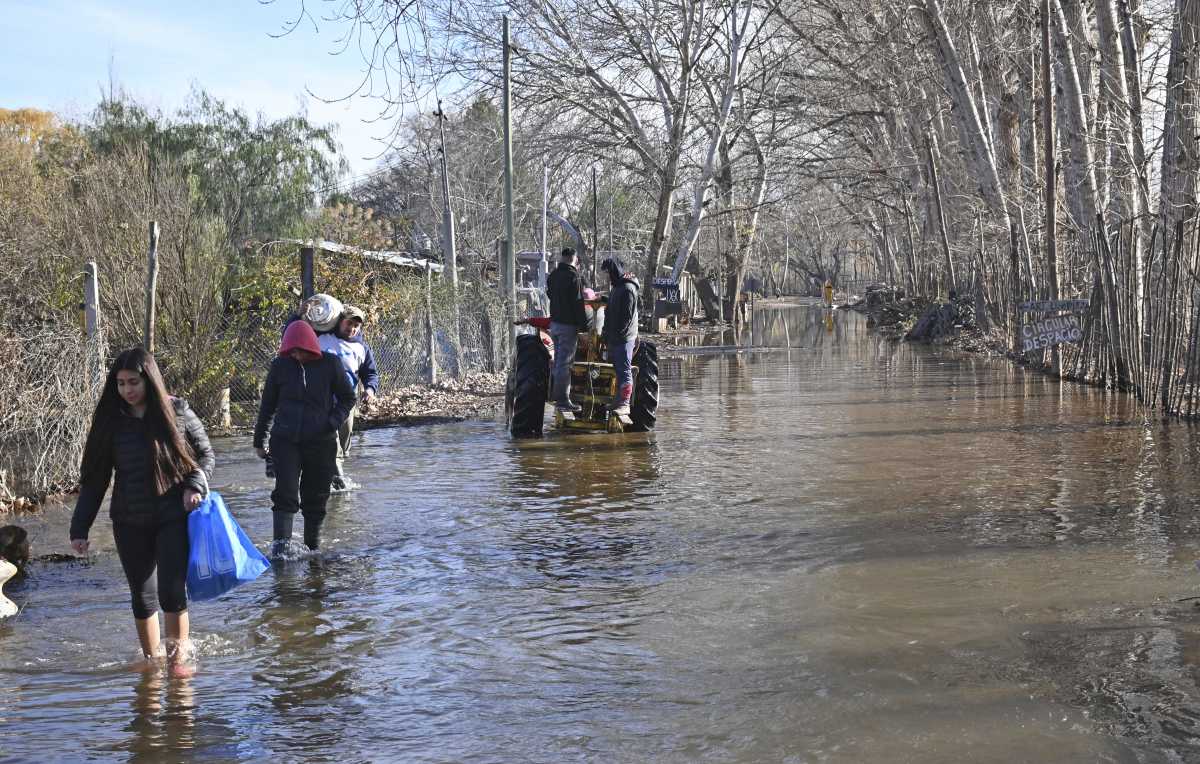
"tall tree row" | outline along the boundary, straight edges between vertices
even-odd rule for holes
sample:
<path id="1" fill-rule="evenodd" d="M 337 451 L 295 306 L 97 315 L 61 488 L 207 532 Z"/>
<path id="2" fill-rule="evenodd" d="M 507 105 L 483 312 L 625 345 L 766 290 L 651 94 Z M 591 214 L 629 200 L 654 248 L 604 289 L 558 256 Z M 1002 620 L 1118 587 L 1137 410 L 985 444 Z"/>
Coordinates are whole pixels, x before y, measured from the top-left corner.
<path id="1" fill-rule="evenodd" d="M 516 117 L 525 154 L 549 165 L 560 205 L 579 210 L 588 205 L 584 174 L 597 163 L 610 183 L 623 184 L 646 203 L 627 208 L 644 234 L 646 278 L 677 264 L 704 278 L 720 274 L 732 309 L 746 275 L 763 273 L 839 279 L 847 266 L 927 297 L 960 290 L 978 293 L 988 316 L 1013 330 L 1020 301 L 1059 297 L 1089 297 L 1097 310 L 1094 329 L 1107 342 L 1105 372 L 1118 382 L 1143 361 L 1149 306 L 1168 260 L 1161 243 L 1197 211 L 1200 0 L 962 0 L 599 0 L 427 3 L 367 0 L 348 15 L 378 32 L 389 8 L 395 23 L 422 30 L 420 51 L 409 60 L 415 75 L 390 96 L 397 103 L 432 90 L 464 102 L 496 91 L 499 68 L 498 16 L 507 12 L 513 25 Z"/>

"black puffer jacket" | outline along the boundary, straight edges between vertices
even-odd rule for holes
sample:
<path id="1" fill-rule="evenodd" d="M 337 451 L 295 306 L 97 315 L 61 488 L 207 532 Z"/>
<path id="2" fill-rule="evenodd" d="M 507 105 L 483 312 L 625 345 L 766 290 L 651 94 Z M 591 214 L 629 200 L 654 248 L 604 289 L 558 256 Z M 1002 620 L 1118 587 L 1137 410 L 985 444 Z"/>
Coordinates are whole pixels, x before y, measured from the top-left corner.
<path id="1" fill-rule="evenodd" d="M 71 539 L 86 539 L 115 472 L 115 482 L 110 508 L 110 516 L 114 522 L 149 525 L 178 518 L 186 514 L 182 501 L 183 487 L 205 493 L 215 464 L 215 457 L 203 425 L 185 399 L 172 398 L 177 427 L 191 448 L 201 469 L 192 473 L 165 493 L 159 494 L 155 485 L 153 463 L 153 450 L 143 419 L 123 414 L 117 418 L 108 454 L 109 464 L 81 486 L 71 523 L 70 535 Z"/>
<path id="2" fill-rule="evenodd" d="M 323 352 L 321 360 L 303 364 L 287 356 L 278 356 L 273 360 L 265 382 L 253 442 L 255 448 L 262 448 L 269 431 L 272 438 L 283 438 L 293 442 L 299 442 L 333 437 L 355 404 L 355 394 L 340 360 L 332 354 Z"/>
<path id="3" fill-rule="evenodd" d="M 603 337 L 608 344 L 627 342 L 636 339 L 638 332 L 638 312 L 639 282 L 631 273 L 624 273 L 608 294 L 603 331 Z"/>
<path id="4" fill-rule="evenodd" d="M 576 267 L 561 261 L 547 279 L 547 291 L 550 302 L 550 317 L 553 322 L 575 326 L 583 330 L 587 330 L 588 320 L 583 300 L 582 283 Z"/>

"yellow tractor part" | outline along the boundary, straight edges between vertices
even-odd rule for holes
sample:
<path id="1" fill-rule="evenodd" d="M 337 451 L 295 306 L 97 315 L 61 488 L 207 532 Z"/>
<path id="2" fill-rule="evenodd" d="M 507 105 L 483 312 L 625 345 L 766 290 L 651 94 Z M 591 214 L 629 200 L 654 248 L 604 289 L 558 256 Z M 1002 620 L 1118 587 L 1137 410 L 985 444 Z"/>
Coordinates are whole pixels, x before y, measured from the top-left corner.
<path id="1" fill-rule="evenodd" d="M 584 409 L 576 414 L 556 410 L 555 423 L 559 429 L 581 431 L 619 433 L 632 426 L 633 422 L 628 416 L 615 414 L 612 410 L 616 407 L 619 395 L 616 373 L 612 364 L 588 361 L 571 364 L 571 389 L 573 401 Z M 637 379 L 638 367 L 631 367 L 632 378 Z"/>

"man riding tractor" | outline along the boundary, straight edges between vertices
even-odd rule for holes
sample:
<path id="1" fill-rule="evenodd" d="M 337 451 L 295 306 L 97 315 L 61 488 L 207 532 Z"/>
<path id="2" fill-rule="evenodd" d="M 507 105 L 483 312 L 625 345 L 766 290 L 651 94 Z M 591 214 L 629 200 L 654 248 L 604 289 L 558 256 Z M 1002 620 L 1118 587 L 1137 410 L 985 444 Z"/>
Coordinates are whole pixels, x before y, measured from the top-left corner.
<path id="1" fill-rule="evenodd" d="M 506 388 L 506 412 L 509 432 L 516 438 L 537 438 L 543 434 L 545 405 L 551 398 L 551 370 L 563 369 L 566 382 L 552 385 L 557 395 L 554 421 L 561 430 L 643 432 L 654 429 L 658 402 L 658 359 L 655 344 L 637 340 L 637 281 L 624 271 L 619 260 L 609 259 L 602 265 L 613 287 L 607 298 L 596 299 L 591 290 L 584 290 L 582 302 L 586 324 L 567 342 L 553 313 L 550 318 L 526 318 L 515 323 L 533 325 L 538 331 L 517 336 L 516 352 Z M 565 347 L 571 354 L 564 358 L 558 350 Z"/>

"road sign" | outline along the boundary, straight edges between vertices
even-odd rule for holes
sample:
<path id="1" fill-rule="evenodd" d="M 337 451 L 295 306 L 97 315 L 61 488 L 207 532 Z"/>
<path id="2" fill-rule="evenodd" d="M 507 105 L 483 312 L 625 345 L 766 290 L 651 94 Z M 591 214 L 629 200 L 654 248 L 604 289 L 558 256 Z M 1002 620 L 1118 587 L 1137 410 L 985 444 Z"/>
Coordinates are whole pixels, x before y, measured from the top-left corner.
<path id="1" fill-rule="evenodd" d="M 1080 342 L 1083 337 L 1082 321 L 1080 316 L 1076 314 L 1055 316 L 1021 325 L 1020 332 L 1022 353 L 1052 347 L 1065 342 Z"/>
<path id="2" fill-rule="evenodd" d="M 681 302 L 679 283 L 670 278 L 655 278 L 653 281 L 653 286 L 660 294 L 662 300 L 671 303 L 677 303 Z"/>
<path id="3" fill-rule="evenodd" d="M 655 314 L 659 316 L 678 314 L 683 312 L 679 283 L 672 278 L 655 278 L 651 284 L 658 294 L 658 299 L 655 306 Z"/>
<path id="4" fill-rule="evenodd" d="M 1049 312 L 1072 311 L 1081 311 L 1087 309 L 1089 305 L 1089 300 L 1043 300 L 1023 302 L 1019 306 L 1020 310 L 1030 312 Z"/>

